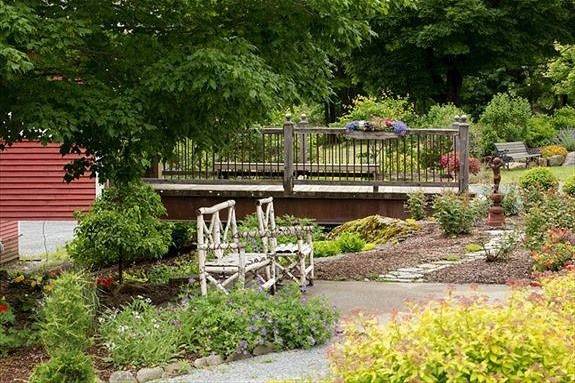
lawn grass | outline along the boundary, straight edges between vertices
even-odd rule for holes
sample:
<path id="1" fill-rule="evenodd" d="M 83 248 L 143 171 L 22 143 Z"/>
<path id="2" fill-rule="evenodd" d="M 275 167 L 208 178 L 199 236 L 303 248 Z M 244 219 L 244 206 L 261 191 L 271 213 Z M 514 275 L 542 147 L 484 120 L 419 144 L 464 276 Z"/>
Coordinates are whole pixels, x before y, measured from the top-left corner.
<path id="1" fill-rule="evenodd" d="M 522 168 L 510 170 L 503 168 L 501 170 L 502 179 L 501 184 L 517 184 L 521 176 L 525 174 L 529 169 Z M 489 185 L 493 183 L 493 174 L 492 170 L 486 167 L 482 167 L 479 173 L 475 175 L 470 175 L 470 184 L 478 184 Z M 556 167 L 550 167 L 548 168 L 559 180 L 562 184 L 569 176 L 575 175 L 575 166 L 560 166 Z"/>
<path id="2" fill-rule="evenodd" d="M 508 170 L 502 169 L 501 176 L 502 174 L 502 183 L 510 184 L 513 183 L 518 183 L 521 176 L 525 174 L 529 169 L 518 169 Z M 558 178 L 560 182 L 564 182 L 568 177 L 575 175 L 575 166 L 559 166 L 557 167 L 549 167 L 548 169 Z"/>

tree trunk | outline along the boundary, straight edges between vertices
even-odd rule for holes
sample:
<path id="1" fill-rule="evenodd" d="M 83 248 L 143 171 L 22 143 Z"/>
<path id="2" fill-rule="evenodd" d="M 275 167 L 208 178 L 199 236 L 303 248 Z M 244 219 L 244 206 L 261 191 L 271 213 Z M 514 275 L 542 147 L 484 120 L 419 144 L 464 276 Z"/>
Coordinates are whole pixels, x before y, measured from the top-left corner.
<path id="1" fill-rule="evenodd" d="M 454 104 L 459 107 L 461 104 L 460 94 L 462 86 L 463 81 L 463 77 L 458 69 L 453 65 L 449 65 L 447 72 L 447 90 L 446 101 Z"/>

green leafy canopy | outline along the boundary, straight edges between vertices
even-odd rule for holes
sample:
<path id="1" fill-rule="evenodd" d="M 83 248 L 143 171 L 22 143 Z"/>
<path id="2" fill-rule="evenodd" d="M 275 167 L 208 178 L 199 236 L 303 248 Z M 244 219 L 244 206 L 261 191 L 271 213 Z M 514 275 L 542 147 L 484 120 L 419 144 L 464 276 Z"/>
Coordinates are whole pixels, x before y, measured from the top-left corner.
<path id="1" fill-rule="evenodd" d="M 371 35 L 369 20 L 386 8 L 387 0 L 196 0 L 192 1 L 174 0 L 120 2 L 112 0 L 69 0 L 58 2 L 40 2 L 34 0 L 0 1 L 0 137 L 8 144 L 23 139 L 60 142 L 62 153 L 84 153 L 66 171 L 69 180 L 87 171 L 100 173 L 103 178 L 129 180 L 140 174 L 152 158 L 169 157 L 176 141 L 188 136 L 205 143 L 217 143 L 224 131 L 240 130 L 269 118 L 273 112 L 304 101 L 325 99 L 330 93 L 332 61 L 347 55 Z"/>

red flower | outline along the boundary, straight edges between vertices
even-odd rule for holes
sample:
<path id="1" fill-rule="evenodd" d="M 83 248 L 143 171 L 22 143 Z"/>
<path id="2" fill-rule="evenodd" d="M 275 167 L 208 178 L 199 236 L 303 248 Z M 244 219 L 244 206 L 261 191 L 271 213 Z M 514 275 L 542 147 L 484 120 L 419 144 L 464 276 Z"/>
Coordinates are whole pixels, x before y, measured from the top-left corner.
<path id="1" fill-rule="evenodd" d="M 109 289 L 113 282 L 114 281 L 112 277 L 108 277 L 100 276 L 96 279 L 96 283 L 97 285 L 106 289 Z"/>
<path id="2" fill-rule="evenodd" d="M 3 314 L 8 312 L 9 310 L 9 306 L 10 305 L 4 303 L 0 304 L 0 314 Z"/>

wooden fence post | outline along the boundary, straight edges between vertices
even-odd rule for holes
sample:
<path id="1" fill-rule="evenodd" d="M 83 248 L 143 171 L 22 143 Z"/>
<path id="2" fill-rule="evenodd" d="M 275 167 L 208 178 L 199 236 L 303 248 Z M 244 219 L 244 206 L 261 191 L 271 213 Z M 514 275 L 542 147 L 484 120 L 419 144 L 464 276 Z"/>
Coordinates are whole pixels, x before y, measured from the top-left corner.
<path id="1" fill-rule="evenodd" d="M 163 179 L 163 162 L 160 160 L 154 160 L 152 163 L 150 171 L 151 178 Z"/>
<path id="2" fill-rule="evenodd" d="M 294 128 L 294 124 L 291 120 L 291 115 L 287 114 L 283 129 L 284 137 L 284 167 L 283 186 L 284 192 L 291 193 L 293 192 L 293 186 L 294 164 L 293 158 L 294 156 L 293 150 Z"/>
<path id="3" fill-rule="evenodd" d="M 456 125 L 459 130 L 458 141 L 459 145 L 457 154 L 459 159 L 459 193 L 467 193 L 469 186 L 469 125 L 467 121 L 467 117 L 463 115 L 456 118 Z"/>

